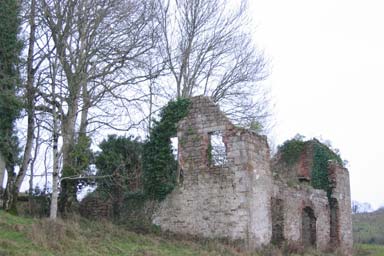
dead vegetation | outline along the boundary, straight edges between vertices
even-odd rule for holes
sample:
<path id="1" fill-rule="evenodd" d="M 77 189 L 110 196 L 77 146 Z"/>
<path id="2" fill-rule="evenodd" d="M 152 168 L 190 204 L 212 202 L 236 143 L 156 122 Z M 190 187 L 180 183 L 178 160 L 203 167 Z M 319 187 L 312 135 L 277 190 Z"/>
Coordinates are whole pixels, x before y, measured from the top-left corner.
<path id="1" fill-rule="evenodd" d="M 337 256 L 337 253 L 320 253 L 313 250 L 305 250 L 301 247 L 293 244 L 283 244 L 281 249 L 271 245 L 257 252 L 248 252 L 240 249 L 243 241 L 230 241 L 223 239 L 204 239 L 196 237 L 162 232 L 153 227 L 143 228 L 141 233 L 132 232 L 128 226 L 122 227 L 107 221 L 92 221 L 76 216 L 63 220 L 59 219 L 55 222 L 48 219 L 35 219 L 13 216 L 0 211 L 0 255 L 21 255 L 25 256 L 56 255 L 144 255 L 203 255 L 253 256 L 275 256 L 296 255 L 319 256 Z M 355 256 L 372 255 L 383 255 L 384 247 L 369 245 L 356 245 Z"/>

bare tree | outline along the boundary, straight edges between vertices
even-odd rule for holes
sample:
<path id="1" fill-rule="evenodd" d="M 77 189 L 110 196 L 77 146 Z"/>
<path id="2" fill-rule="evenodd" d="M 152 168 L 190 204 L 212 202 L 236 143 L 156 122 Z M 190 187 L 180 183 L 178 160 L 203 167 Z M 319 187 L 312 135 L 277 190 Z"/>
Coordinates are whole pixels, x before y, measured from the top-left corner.
<path id="1" fill-rule="evenodd" d="M 203 94 L 211 97 L 215 102 L 219 102 L 224 111 L 237 123 L 248 126 L 253 120 L 263 124 L 268 116 L 268 102 L 265 89 L 258 82 L 266 77 L 265 61 L 261 53 L 257 52 L 252 43 L 250 34 L 246 32 L 247 19 L 245 14 L 246 8 L 246 1 L 241 1 L 238 5 L 225 0 L 159 0 L 159 13 L 158 18 L 161 26 L 162 40 L 159 46 L 159 52 L 166 62 L 168 70 L 173 81 L 175 93 L 175 97 L 189 97 Z"/>
<path id="2" fill-rule="evenodd" d="M 17 198 L 19 190 L 27 172 L 27 170 L 32 160 L 33 141 L 35 137 L 35 100 L 36 96 L 35 77 L 37 71 L 45 58 L 38 53 L 35 52 L 36 42 L 36 0 L 32 0 L 29 2 L 25 3 L 24 8 L 28 10 L 24 16 L 29 32 L 27 42 L 27 59 L 25 65 L 26 79 L 22 91 L 23 93 L 24 109 L 26 113 L 27 122 L 26 135 L 22 158 L 18 173 L 10 177 L 7 186 L 7 191 L 10 191 L 9 196 L 4 199 L 7 211 L 12 208 L 16 209 Z M 33 180 L 33 174 L 30 179 Z M 12 189 L 8 188 L 12 185 Z"/>
<path id="3" fill-rule="evenodd" d="M 140 70 L 144 61 L 143 56 L 153 48 L 156 37 L 155 28 L 151 22 L 153 15 L 153 6 L 150 1 L 110 0 L 86 0 L 74 1 L 46 0 L 41 4 L 49 36 L 55 49 L 54 53 L 59 61 L 59 72 L 63 72 L 64 80 L 57 84 L 57 92 L 54 101 L 50 95 L 52 93 L 40 92 L 52 114 L 52 107 L 57 108 L 56 116 L 60 119 L 58 131 L 62 139 L 62 176 L 60 200 L 60 210 L 65 213 L 70 207 L 76 194 L 76 179 L 65 179 L 66 176 L 78 175 L 81 170 L 76 169 L 76 163 L 72 154 L 75 146 L 83 137 L 88 135 L 89 124 L 113 126 L 113 120 L 118 112 L 126 110 L 130 111 L 129 106 L 145 98 L 141 91 L 132 95 L 133 88 L 150 77 Z"/>
<path id="4" fill-rule="evenodd" d="M 52 104 L 52 155 L 53 159 L 52 170 L 52 191 L 50 209 L 50 219 L 55 220 L 57 217 L 58 200 L 59 192 L 58 184 L 59 186 L 59 165 L 58 160 L 59 162 L 58 141 L 59 137 L 58 128 L 59 119 L 57 116 L 57 106 Z M 51 82 L 52 102 L 56 102 L 56 94 L 57 68 L 57 64 L 58 58 L 51 58 L 50 69 L 51 78 L 52 78 Z"/>
<path id="5" fill-rule="evenodd" d="M 60 189 L 60 209 L 64 214 L 75 200 L 77 179 L 83 174 L 84 166 L 79 164 L 73 153 L 75 148 L 84 138 L 88 138 L 92 132 L 104 127 L 125 131 L 148 120 L 149 129 L 152 115 L 164 102 L 164 98 L 187 97 L 202 94 L 212 97 L 237 123 L 245 125 L 263 124 L 267 115 L 267 103 L 263 89 L 258 83 L 266 76 L 264 57 L 253 48 L 250 36 L 246 31 L 245 2 L 230 7 L 226 0 L 147 0 L 143 1 L 125 0 L 31 0 L 28 24 L 29 42 L 26 68 L 25 99 L 27 122 L 25 145 L 22 164 L 14 183 L 19 188 L 32 159 L 33 139 L 36 135 L 36 121 L 40 124 L 40 136 L 44 138 L 44 152 L 53 149 L 49 164 L 45 163 L 53 175 L 53 188 L 52 203 L 55 207 Z M 52 207 L 51 218 L 55 220 L 57 208 Z"/>

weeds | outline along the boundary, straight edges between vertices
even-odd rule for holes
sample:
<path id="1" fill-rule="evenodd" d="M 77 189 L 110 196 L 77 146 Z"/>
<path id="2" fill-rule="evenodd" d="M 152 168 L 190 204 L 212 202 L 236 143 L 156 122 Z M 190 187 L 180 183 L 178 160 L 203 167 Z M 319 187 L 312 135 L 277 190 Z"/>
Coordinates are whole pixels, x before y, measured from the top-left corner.
<path id="1" fill-rule="evenodd" d="M 336 256 L 338 253 L 320 253 L 314 250 L 307 250 L 294 244 L 285 244 L 279 249 L 273 246 L 268 246 L 257 252 L 246 251 L 244 242 L 240 240 L 236 241 L 230 241 L 226 239 L 205 239 L 194 236 L 178 235 L 167 232 L 161 232 L 157 229 L 150 226 L 143 228 L 144 232 L 140 234 L 128 230 L 129 226 L 119 226 L 105 220 L 93 221 L 74 216 L 69 219 L 52 222 L 48 219 L 33 219 L 12 216 L 0 210 L 0 255 L 21 255 L 25 256 L 50 255 L 71 255 L 82 256 L 90 255 L 94 256 L 109 255 L 143 255 L 166 256 L 170 255 L 221 256 L 278 256 L 295 255 L 318 256 Z M 359 256 L 368 255 L 375 256 L 384 255 L 384 247 L 371 245 L 357 245 L 354 255 Z"/>

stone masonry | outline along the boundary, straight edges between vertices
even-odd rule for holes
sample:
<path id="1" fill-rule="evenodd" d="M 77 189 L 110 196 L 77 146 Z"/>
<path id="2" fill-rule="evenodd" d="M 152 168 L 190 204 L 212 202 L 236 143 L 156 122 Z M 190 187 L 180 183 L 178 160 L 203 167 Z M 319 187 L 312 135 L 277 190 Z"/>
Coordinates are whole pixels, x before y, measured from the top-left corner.
<path id="1" fill-rule="evenodd" d="M 348 171 L 334 163 L 330 164 L 328 172 L 333 186 L 332 207 L 325 191 L 312 188 L 306 181 L 310 179 L 309 164 L 298 164 L 297 184 L 292 185 L 285 180 L 273 178 L 269 151 L 270 152 L 266 137 L 249 130 L 234 126 L 214 103 L 207 97 L 200 96 L 192 98 L 188 115 L 178 123 L 177 135 L 178 139 L 178 156 L 180 172 L 179 183 L 160 205 L 153 217 L 153 222 L 164 230 L 210 238 L 224 238 L 243 241 L 249 250 L 257 249 L 272 242 L 278 244 L 283 242 L 315 247 L 320 250 L 326 250 L 330 248 L 340 248 L 344 255 L 351 255 L 352 238 L 349 182 Z M 220 158 L 219 165 L 215 157 L 215 146 L 212 139 L 215 134 L 220 134 L 224 147 L 224 158 Z"/>

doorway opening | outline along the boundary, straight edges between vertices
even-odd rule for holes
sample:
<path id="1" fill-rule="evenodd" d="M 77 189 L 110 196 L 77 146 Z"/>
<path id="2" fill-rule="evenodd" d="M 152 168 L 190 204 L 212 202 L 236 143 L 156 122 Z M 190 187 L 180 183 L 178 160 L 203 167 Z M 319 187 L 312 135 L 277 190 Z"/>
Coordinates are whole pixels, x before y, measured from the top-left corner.
<path id="1" fill-rule="evenodd" d="M 313 209 L 310 207 L 306 207 L 303 209 L 302 216 L 302 241 L 304 246 L 307 247 L 315 247 L 316 245 L 316 217 L 315 217 Z"/>

